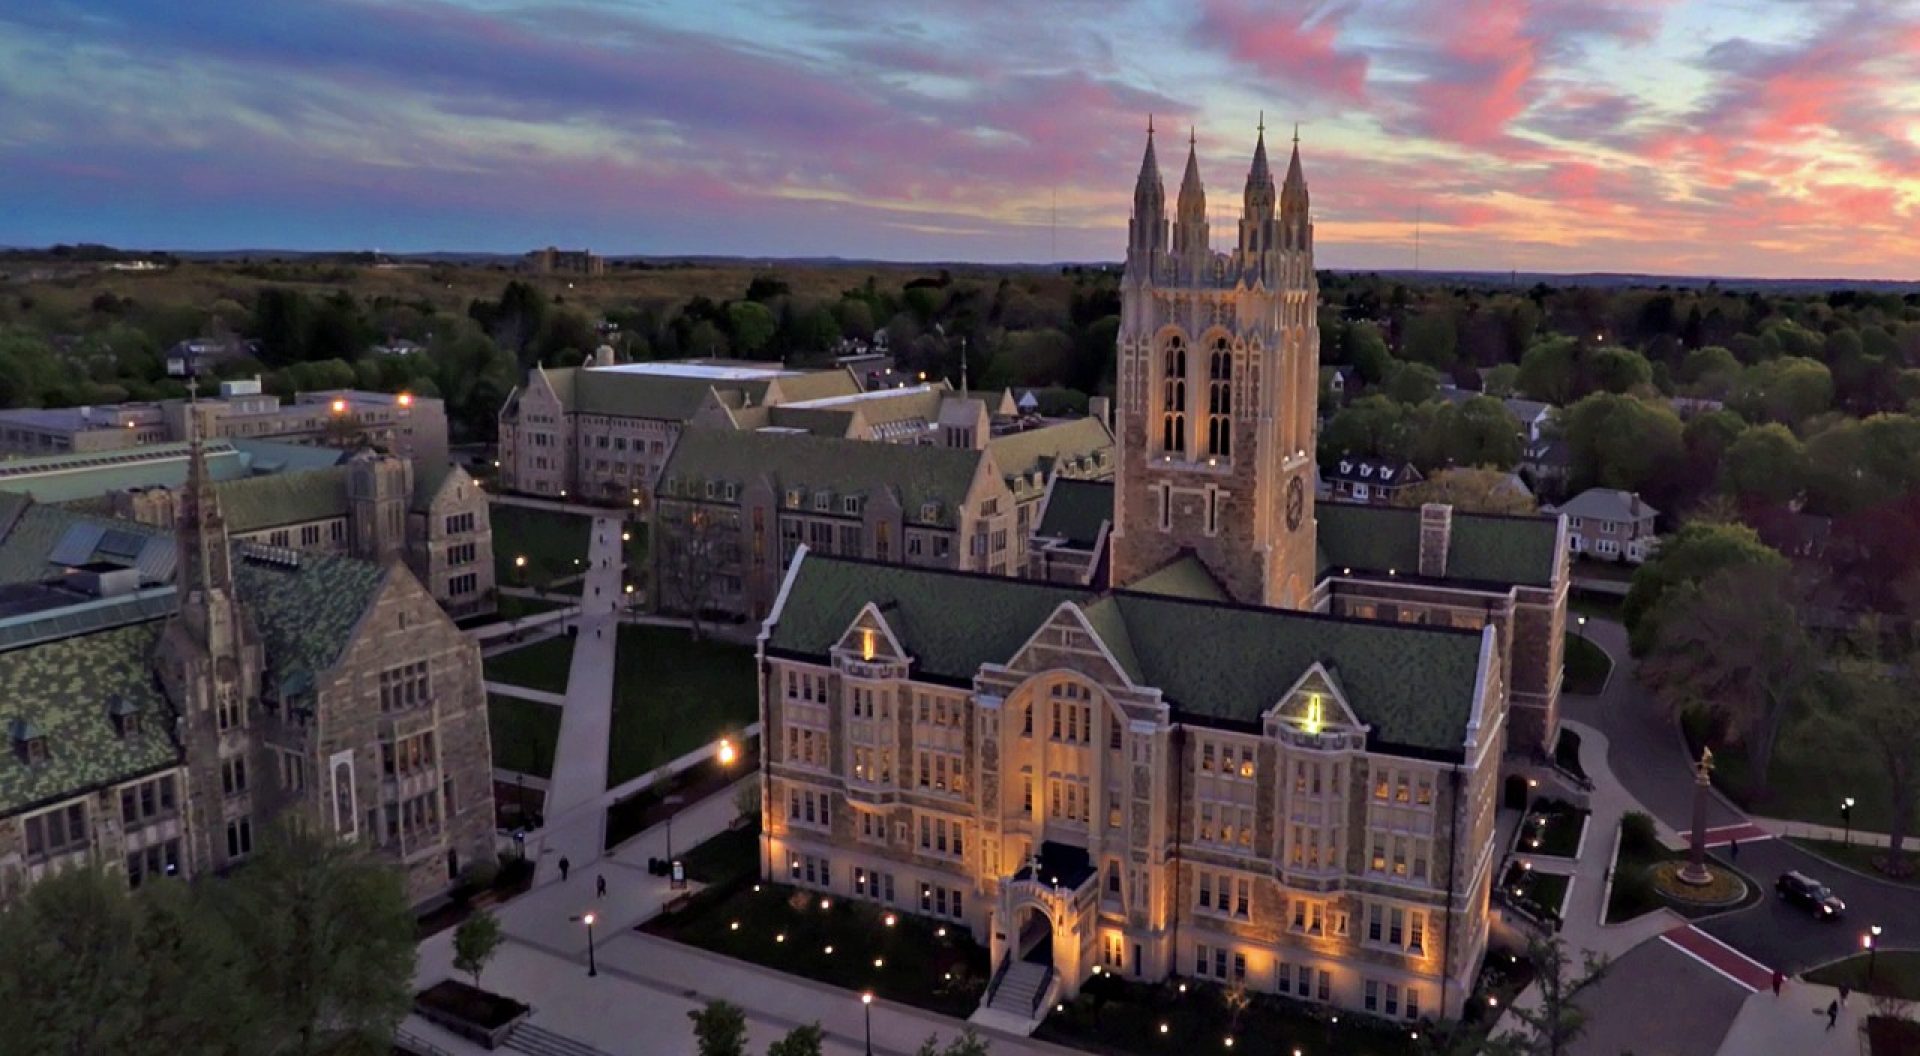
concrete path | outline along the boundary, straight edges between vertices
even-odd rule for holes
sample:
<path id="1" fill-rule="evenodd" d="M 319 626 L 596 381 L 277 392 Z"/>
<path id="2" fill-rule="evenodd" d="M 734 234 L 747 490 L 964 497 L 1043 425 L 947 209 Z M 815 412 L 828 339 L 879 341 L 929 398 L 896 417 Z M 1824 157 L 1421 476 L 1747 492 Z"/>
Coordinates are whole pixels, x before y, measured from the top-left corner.
<path id="1" fill-rule="evenodd" d="M 687 1014 L 719 996 L 747 1009 L 751 1051 L 759 1052 L 794 1026 L 819 1020 L 828 1035 L 825 1051 L 833 1056 L 857 1056 L 864 1052 L 866 1011 L 856 994 L 637 933 L 632 927 L 658 912 L 669 896 L 668 881 L 645 873 L 646 859 L 667 856 L 668 825 L 647 830 L 601 861 L 573 871 L 565 883 L 545 869 L 535 889 L 497 909 L 508 940 L 481 978 L 482 986 L 532 1004 L 532 1024 L 612 1053 L 646 1053 L 650 1056 L 693 1056 L 694 1044 Z M 961 1021 L 879 1001 L 872 1008 L 874 1052 L 880 1056 L 908 1056 L 930 1035 L 950 1038 L 963 1028 Z M 672 846 L 680 852 L 722 831 L 736 815 L 731 787 L 688 807 L 672 822 Z M 451 931 L 423 941 L 418 950 L 416 984 L 421 987 L 451 976 Z M 1074 1050 L 995 1034 L 989 1037 L 995 1056 L 1066 1056 Z M 406 1028 L 458 1056 L 483 1051 L 410 1016 Z M 593 961 L 599 974 L 588 977 L 587 929 L 579 917 L 595 913 Z M 595 880 L 606 877 L 609 893 L 598 898 Z"/>
<path id="2" fill-rule="evenodd" d="M 1794 980 L 1786 983 L 1777 998 L 1768 986 L 1746 998 L 1718 1051 L 1721 1056 L 1856 1056 L 1867 1051 L 1862 1031 L 1871 1009 L 1870 999 L 1854 993 L 1829 1030 L 1827 1008 L 1838 996 L 1836 988 Z"/>
<path id="3" fill-rule="evenodd" d="M 529 843 L 529 853 L 538 855 L 537 878 L 558 877 L 557 861 L 563 857 L 584 866 L 600 857 L 603 817 L 599 808 L 583 809 L 598 803 L 606 789 L 619 606 L 622 602 L 622 523 L 616 515 L 596 515 L 590 530 L 588 566 L 583 585 L 580 611 L 572 621 L 576 637 L 545 812 L 547 824 Z"/>
<path id="4" fill-rule="evenodd" d="M 563 707 L 568 702 L 565 695 L 501 682 L 487 681 L 483 684 L 487 692 L 502 696 L 519 698 L 550 705 Z"/>

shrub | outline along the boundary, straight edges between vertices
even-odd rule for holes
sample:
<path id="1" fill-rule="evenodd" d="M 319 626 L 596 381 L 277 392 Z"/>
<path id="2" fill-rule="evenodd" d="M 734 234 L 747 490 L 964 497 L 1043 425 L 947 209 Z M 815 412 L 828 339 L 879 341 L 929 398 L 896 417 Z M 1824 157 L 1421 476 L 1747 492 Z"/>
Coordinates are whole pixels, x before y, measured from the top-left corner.
<path id="1" fill-rule="evenodd" d="M 1646 857 L 1657 854 L 1659 847 L 1656 825 L 1651 816 L 1643 812 L 1634 811 L 1624 814 L 1621 823 L 1621 856 Z"/>

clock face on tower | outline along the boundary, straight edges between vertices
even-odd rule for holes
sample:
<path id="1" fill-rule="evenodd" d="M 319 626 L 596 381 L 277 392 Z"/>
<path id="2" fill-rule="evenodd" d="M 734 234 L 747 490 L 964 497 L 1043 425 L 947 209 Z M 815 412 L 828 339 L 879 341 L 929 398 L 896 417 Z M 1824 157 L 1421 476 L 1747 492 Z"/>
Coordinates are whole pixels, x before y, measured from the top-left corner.
<path id="1" fill-rule="evenodd" d="M 1285 512 L 1286 524 L 1289 531 L 1298 531 L 1304 516 L 1304 488 L 1300 477 L 1296 476 L 1289 481 L 1287 488 Z"/>

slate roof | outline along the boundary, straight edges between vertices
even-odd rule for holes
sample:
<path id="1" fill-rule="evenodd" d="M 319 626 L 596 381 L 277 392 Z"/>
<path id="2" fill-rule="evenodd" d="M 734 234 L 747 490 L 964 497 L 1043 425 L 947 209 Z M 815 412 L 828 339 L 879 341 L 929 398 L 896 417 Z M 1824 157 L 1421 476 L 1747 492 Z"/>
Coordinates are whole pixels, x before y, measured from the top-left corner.
<path id="1" fill-rule="evenodd" d="M 375 599 L 384 580 L 384 570 L 374 563 L 350 558 L 301 553 L 297 567 L 284 567 L 237 556 L 233 566 L 239 598 L 254 618 L 265 647 L 270 677 L 283 684 L 302 675 L 315 679 L 337 663 L 362 615 Z"/>
<path id="2" fill-rule="evenodd" d="M 1557 512 L 1577 518 L 1627 522 L 1658 516 L 1658 512 L 1634 493 L 1617 489 L 1589 488 L 1558 507 Z"/>
<path id="3" fill-rule="evenodd" d="M 803 507 L 810 510 L 814 493 L 824 489 L 833 495 L 832 513 L 839 513 L 841 496 L 873 497 L 890 488 L 898 493 L 907 522 L 921 523 L 921 506 L 929 502 L 939 503 L 940 512 L 934 523 L 950 525 L 957 507 L 966 498 L 983 455 L 979 451 L 920 445 L 892 444 L 788 434 L 692 429 L 682 432 L 661 474 L 662 496 L 706 499 L 705 481 L 730 482 L 742 489 L 760 478 L 771 482 L 778 500 L 791 488 L 804 492 Z M 726 502 L 721 493 L 709 501 Z"/>
<path id="4" fill-rule="evenodd" d="M 230 533 L 248 533 L 268 528 L 347 516 L 348 511 L 347 466 L 337 466 L 324 469 L 290 472 L 223 482 L 215 487 Z"/>
<path id="5" fill-rule="evenodd" d="M 138 523 L 93 515 L 64 507 L 34 503 L 25 495 L 0 493 L 0 583 L 29 583 L 42 581 L 57 570 L 48 560 L 55 547 L 74 526 L 89 525 L 144 536 L 169 535 L 162 530 Z"/>
<path id="6" fill-rule="evenodd" d="M 1183 720 L 1240 724 L 1255 722 L 1317 662 L 1332 670 L 1355 713 L 1373 727 L 1376 749 L 1457 754 L 1474 704 L 1482 643 L 1481 632 L 1363 620 L 1118 591 L 1097 593 L 1074 587 L 947 571 L 893 566 L 809 554 L 801 560 L 767 643 L 769 653 L 824 658 L 867 602 L 878 604 L 924 679 L 969 683 L 983 663 L 1006 663 L 1063 601 L 1080 604 L 1095 632 L 1136 681 L 1159 689 Z"/>
<path id="7" fill-rule="evenodd" d="M 0 461 L 0 491 L 24 493 L 45 504 L 98 498 L 114 491 L 153 486 L 178 487 L 186 480 L 189 444 L 181 442 L 143 446 L 107 452 L 66 454 Z M 249 471 L 249 458 L 240 449 L 221 439 L 206 443 L 207 472 L 217 481 L 245 476 Z"/>
<path id="8" fill-rule="evenodd" d="M 1011 478 L 1039 472 L 1046 477 L 1058 472 L 1081 476 L 1111 474 L 1115 460 L 1113 435 L 1099 418 L 1090 416 L 991 437 L 986 445 L 1001 473 Z M 1077 466 L 1075 460 L 1084 460 Z"/>
<path id="9" fill-rule="evenodd" d="M 1230 595 L 1196 555 L 1186 554 L 1139 579 L 1126 585 L 1127 590 L 1136 593 L 1221 602 L 1231 601 Z"/>
<path id="10" fill-rule="evenodd" d="M 750 396 L 753 403 L 763 403 L 769 386 L 777 383 L 782 402 L 849 394 L 859 391 L 858 382 L 844 369 L 736 379 L 580 368 L 540 368 L 567 411 L 578 414 L 685 421 L 691 418 L 711 391 L 736 392 Z"/>
<path id="11" fill-rule="evenodd" d="M 1557 569 L 1558 519 L 1552 516 L 1510 516 L 1468 513 L 1456 510 L 1453 514 L 1446 578 L 1541 587 L 1550 586 Z M 1321 501 L 1315 505 L 1322 575 L 1344 568 L 1380 573 L 1412 574 L 1418 569 L 1419 509 Z"/>
<path id="12" fill-rule="evenodd" d="M 1064 540 L 1069 546 L 1086 550 L 1095 545 L 1103 526 L 1111 523 L 1114 503 L 1114 483 L 1110 480 L 1085 480 L 1057 476 L 1052 482 L 1035 534 L 1039 537 Z"/>
<path id="13" fill-rule="evenodd" d="M 450 461 L 424 465 L 417 461 L 413 465 L 413 488 L 409 504 L 410 511 L 421 512 L 429 510 L 433 501 L 456 468 Z"/>
<path id="14" fill-rule="evenodd" d="M 47 761 L 28 766 L 8 743 L 0 757 L 0 814 L 10 814 L 99 787 L 125 781 L 179 763 L 180 751 L 170 737 L 174 713 L 153 678 L 152 657 L 166 621 L 151 620 L 0 653 L 0 721 L 27 721 L 46 741 Z M 116 698 L 140 709 L 139 730 L 123 738 L 109 719 L 108 705 Z"/>

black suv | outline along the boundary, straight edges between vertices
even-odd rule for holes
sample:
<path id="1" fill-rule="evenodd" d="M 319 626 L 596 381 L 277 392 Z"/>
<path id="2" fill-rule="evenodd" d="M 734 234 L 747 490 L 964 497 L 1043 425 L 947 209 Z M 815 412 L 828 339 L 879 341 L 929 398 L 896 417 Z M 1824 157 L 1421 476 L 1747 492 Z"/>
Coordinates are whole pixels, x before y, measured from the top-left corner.
<path id="1" fill-rule="evenodd" d="M 1781 899 L 1805 909 L 1818 919 L 1826 920 L 1835 919 L 1845 910 L 1845 903 L 1831 892 L 1826 886 L 1797 871 L 1782 873 L 1776 883 L 1776 892 Z"/>

